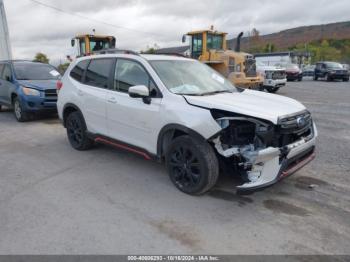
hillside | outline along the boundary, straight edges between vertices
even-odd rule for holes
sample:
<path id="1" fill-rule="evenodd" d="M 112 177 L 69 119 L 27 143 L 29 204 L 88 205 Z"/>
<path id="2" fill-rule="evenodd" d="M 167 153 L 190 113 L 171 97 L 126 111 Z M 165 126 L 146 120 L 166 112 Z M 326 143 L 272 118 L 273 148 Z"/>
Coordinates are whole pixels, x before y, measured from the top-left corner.
<path id="1" fill-rule="evenodd" d="M 323 39 L 331 39 L 335 40 L 346 39 L 350 39 L 350 21 L 342 22 L 320 25 L 306 26 L 285 30 L 275 33 L 264 35 L 259 36 L 254 39 L 246 37 L 242 37 L 242 49 L 247 51 L 255 47 L 261 47 L 271 43 L 274 45 L 277 50 L 286 50 L 291 47 L 301 44 L 309 43 L 315 41 Z M 236 39 L 228 40 L 228 46 L 235 46 Z"/>

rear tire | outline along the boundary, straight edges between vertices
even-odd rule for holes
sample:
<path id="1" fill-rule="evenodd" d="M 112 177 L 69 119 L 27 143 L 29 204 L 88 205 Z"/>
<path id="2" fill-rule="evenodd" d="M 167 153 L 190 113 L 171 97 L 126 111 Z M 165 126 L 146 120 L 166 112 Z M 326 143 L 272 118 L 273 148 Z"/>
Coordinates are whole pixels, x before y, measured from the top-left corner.
<path id="1" fill-rule="evenodd" d="M 314 74 L 313 80 L 316 81 L 318 80 L 318 77 L 315 75 Z"/>
<path id="2" fill-rule="evenodd" d="M 0 111 L 1 113 L 2 106 L 1 104 L 0 107 Z"/>
<path id="3" fill-rule="evenodd" d="M 17 121 L 20 122 L 25 122 L 29 120 L 29 113 L 24 111 L 23 108 L 23 107 L 20 101 L 16 96 L 13 101 L 14 114 Z"/>
<path id="4" fill-rule="evenodd" d="M 76 111 L 69 114 L 66 121 L 67 133 L 68 139 L 72 147 L 77 150 L 82 151 L 90 149 L 94 144 L 94 141 L 88 137 L 87 132 L 87 130 L 85 122 L 82 116 L 79 112 Z"/>
<path id="5" fill-rule="evenodd" d="M 327 82 L 330 82 L 331 80 L 330 76 L 328 75 L 330 74 L 326 74 L 325 77 Z"/>
<path id="6" fill-rule="evenodd" d="M 205 141 L 201 141 L 186 135 L 175 138 L 165 152 L 165 162 L 171 180 L 176 187 L 181 191 L 187 194 L 194 195 L 201 195 L 208 191 L 215 186 L 219 176 L 219 166 L 217 157 L 212 147 Z"/>

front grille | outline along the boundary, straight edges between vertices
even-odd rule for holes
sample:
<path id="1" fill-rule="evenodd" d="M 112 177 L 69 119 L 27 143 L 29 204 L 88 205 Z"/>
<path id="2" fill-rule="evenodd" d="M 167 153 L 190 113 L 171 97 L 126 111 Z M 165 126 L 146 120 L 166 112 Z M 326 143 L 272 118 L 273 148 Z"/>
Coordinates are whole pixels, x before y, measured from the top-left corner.
<path id="1" fill-rule="evenodd" d="M 56 89 L 47 89 L 49 90 L 45 90 L 45 100 L 48 101 L 57 101 L 57 93 Z"/>
<path id="2" fill-rule="evenodd" d="M 285 146 L 295 142 L 303 138 L 309 137 L 313 132 L 313 123 L 311 115 L 309 111 L 304 111 L 304 112 L 297 114 L 284 117 L 279 120 L 278 128 L 278 143 L 280 147 Z"/>

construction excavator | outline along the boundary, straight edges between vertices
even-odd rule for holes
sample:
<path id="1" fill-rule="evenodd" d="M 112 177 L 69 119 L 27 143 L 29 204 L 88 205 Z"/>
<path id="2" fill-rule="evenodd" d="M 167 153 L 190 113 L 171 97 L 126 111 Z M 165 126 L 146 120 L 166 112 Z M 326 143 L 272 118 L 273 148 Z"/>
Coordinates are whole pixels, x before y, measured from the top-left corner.
<path id="1" fill-rule="evenodd" d="M 228 49 L 226 39 L 227 33 L 215 31 L 212 26 L 210 30 L 192 31 L 183 36 L 182 42 L 186 42 L 188 37 L 190 38 L 190 49 L 191 57 L 207 64 L 227 78 L 237 87 L 260 90 L 264 81 L 263 77 L 259 76 L 256 70 L 256 62 L 252 54 L 245 53 L 240 51 L 240 45 L 243 32 L 239 34 L 235 50 Z"/>

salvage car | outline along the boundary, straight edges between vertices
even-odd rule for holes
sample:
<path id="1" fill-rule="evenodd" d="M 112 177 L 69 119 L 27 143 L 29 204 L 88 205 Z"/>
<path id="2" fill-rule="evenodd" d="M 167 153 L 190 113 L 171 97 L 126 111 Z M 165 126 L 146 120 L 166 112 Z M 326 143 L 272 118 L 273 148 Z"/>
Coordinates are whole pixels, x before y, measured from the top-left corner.
<path id="1" fill-rule="evenodd" d="M 287 64 L 286 67 L 287 81 L 302 81 L 303 77 L 303 73 L 299 66 L 296 64 Z"/>
<path id="2" fill-rule="evenodd" d="M 345 81 L 345 82 L 349 81 L 349 74 L 348 70 L 344 69 L 344 68 L 340 63 L 332 62 L 318 62 L 316 65 L 314 79 L 315 81 L 321 78 L 325 79 L 326 81 L 341 80 Z"/>
<path id="3" fill-rule="evenodd" d="M 0 111 L 2 106 L 6 106 L 14 109 L 14 115 L 18 122 L 23 122 L 29 120 L 32 115 L 36 113 L 53 113 L 57 112 L 56 104 L 57 100 L 56 88 L 57 82 L 60 77 L 60 73 L 53 66 L 46 64 L 28 61 L 0 61 Z"/>
<path id="4" fill-rule="evenodd" d="M 281 87 L 285 86 L 287 81 L 285 69 L 284 69 L 280 67 L 273 66 L 269 66 L 261 62 L 257 62 L 257 72 L 264 78 L 263 89 L 267 90 L 268 92 L 273 93 L 277 92 Z"/>
<path id="5" fill-rule="evenodd" d="M 154 159 L 160 162 L 165 162 L 170 179 L 179 190 L 188 194 L 195 195 L 203 194 L 214 187 L 219 177 L 219 170 L 228 170 L 242 179 L 243 183 L 237 187 L 238 193 L 249 193 L 268 187 L 289 176 L 314 159 L 317 131 L 310 112 L 299 102 L 290 98 L 251 90 L 238 89 L 222 76 L 208 66 L 195 60 L 181 57 L 157 55 L 143 55 L 118 52 L 114 54 L 98 55 L 78 59 L 70 65 L 58 87 L 58 113 L 66 130 L 69 142 L 75 150 L 88 150 L 96 143 L 101 143 L 133 152 L 148 160 Z"/>

